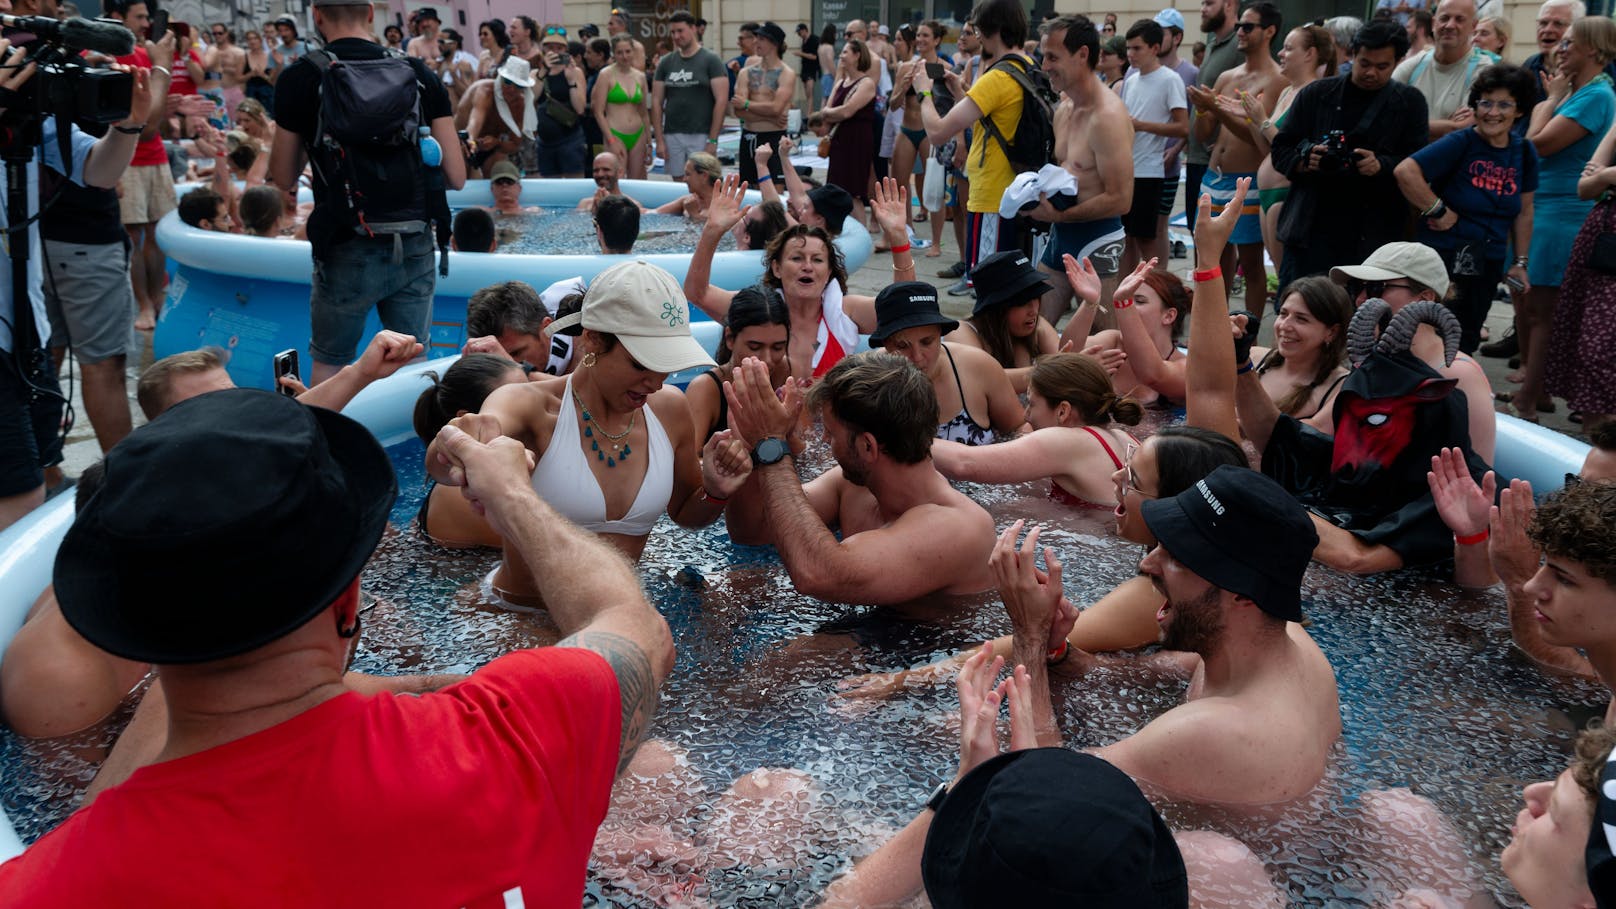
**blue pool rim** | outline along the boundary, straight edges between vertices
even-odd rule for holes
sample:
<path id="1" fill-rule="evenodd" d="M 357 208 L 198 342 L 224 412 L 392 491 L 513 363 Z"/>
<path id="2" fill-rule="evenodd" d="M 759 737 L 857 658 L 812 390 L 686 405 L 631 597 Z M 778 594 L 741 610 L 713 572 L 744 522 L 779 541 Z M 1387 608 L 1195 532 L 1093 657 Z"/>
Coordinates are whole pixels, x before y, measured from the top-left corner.
<path id="1" fill-rule="evenodd" d="M 170 261 L 170 283 L 152 344 L 157 358 L 210 345 L 228 352 L 226 368 L 239 387 L 272 388 L 271 360 L 280 350 L 297 349 L 303 380 L 309 380 L 309 300 L 312 265 L 309 243 L 205 231 L 182 223 L 176 210 L 157 223 L 157 240 Z M 665 268 L 682 284 L 694 250 L 685 252 L 639 255 L 550 255 L 450 253 L 450 274 L 437 280 L 427 354 L 432 359 L 458 354 L 467 339 L 464 325 L 467 300 L 477 289 L 504 281 L 523 280 L 538 289 L 576 275 L 588 280 L 610 265 L 639 258 Z M 713 258 L 710 281 L 714 286 L 735 290 L 757 282 L 762 274 L 762 250 L 719 252 Z M 572 207 L 596 191 L 592 179 L 523 180 L 523 204 Z M 653 208 L 688 192 L 682 182 L 624 180 L 620 188 L 645 207 Z M 850 220 L 848 232 L 835 240 L 850 275 L 871 259 L 873 244 L 868 232 Z M 493 204 L 489 181 L 477 180 L 448 195 L 452 208 Z M 373 311 L 362 336 L 367 339 L 382 327 Z M 698 308 L 688 307 L 692 325 L 709 320 Z M 748 205 L 762 202 L 756 191 L 747 192 Z M 182 195 L 195 185 L 177 187 Z"/>

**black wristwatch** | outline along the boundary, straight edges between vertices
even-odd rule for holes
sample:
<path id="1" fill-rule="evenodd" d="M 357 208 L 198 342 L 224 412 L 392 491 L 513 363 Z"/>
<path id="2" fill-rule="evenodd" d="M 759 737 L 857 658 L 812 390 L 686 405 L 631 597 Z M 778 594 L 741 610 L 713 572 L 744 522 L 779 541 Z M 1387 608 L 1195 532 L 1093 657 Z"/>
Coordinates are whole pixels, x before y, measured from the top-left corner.
<path id="1" fill-rule="evenodd" d="M 762 439 L 753 449 L 751 457 L 754 466 L 759 467 L 771 465 L 780 462 L 790 451 L 789 447 L 783 439 L 776 437 Z"/>
<path id="2" fill-rule="evenodd" d="M 924 808 L 931 811 L 936 812 L 945 800 L 949 792 L 949 786 L 948 782 L 943 782 L 938 784 L 926 802 Z"/>

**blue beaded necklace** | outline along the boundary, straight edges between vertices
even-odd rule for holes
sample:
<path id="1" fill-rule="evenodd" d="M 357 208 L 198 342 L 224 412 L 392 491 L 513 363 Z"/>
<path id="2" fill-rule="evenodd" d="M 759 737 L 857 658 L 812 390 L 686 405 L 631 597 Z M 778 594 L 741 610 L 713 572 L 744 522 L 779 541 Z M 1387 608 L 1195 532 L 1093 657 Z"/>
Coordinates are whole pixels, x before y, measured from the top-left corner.
<path id="1" fill-rule="evenodd" d="M 628 426 L 622 433 L 614 435 L 605 430 L 593 417 L 582 401 L 577 401 L 583 418 L 587 424 L 584 428 L 584 437 L 591 439 L 591 449 L 595 454 L 598 461 L 604 461 L 608 468 L 614 468 L 620 462 L 627 460 L 631 454 L 631 449 L 626 443 L 619 445 L 634 429 L 636 414 L 632 413 Z M 607 440 L 612 452 L 609 456 L 602 448 L 596 435 L 596 431 Z"/>

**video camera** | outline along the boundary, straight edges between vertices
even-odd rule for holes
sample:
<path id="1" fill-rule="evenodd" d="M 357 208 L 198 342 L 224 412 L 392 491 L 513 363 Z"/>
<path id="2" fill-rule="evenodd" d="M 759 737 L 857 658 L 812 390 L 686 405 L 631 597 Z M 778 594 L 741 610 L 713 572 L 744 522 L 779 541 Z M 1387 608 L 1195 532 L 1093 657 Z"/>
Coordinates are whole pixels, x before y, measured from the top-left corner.
<path id="1" fill-rule="evenodd" d="M 30 49 L 25 61 L 37 64 L 37 73 L 6 100 L 3 122 L 18 123 L 57 114 L 79 123 L 114 123 L 129 117 L 134 81 L 130 73 L 86 64 L 79 53 L 86 50 L 114 56 L 130 54 L 134 46 L 134 34 L 115 21 L 77 18 L 65 20 L 37 16 L 19 17 L 0 14 L 1 33 L 14 45 Z"/>
<path id="2" fill-rule="evenodd" d="M 1321 153 L 1317 169 L 1322 173 L 1338 173 L 1352 169 L 1356 163 L 1356 156 L 1348 145 L 1345 132 L 1341 130 L 1330 130 L 1321 139 L 1315 142 L 1310 150 L 1319 150 Z"/>

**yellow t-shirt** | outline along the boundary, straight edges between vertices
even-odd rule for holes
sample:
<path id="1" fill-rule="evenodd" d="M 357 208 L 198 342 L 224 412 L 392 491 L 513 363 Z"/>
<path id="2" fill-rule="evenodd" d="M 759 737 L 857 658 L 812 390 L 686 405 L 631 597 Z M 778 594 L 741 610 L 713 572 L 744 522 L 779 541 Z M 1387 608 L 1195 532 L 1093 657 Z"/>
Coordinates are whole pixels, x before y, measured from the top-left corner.
<path id="1" fill-rule="evenodd" d="M 1004 191 L 1017 176 L 999 144 L 978 123 L 973 129 L 972 142 L 966 162 L 966 172 L 971 182 L 966 209 L 971 212 L 998 212 Z M 987 70 L 971 87 L 968 94 L 985 116 L 989 117 L 1008 142 L 1013 137 L 1022 112 L 1023 90 L 1013 77 L 999 70 Z"/>

